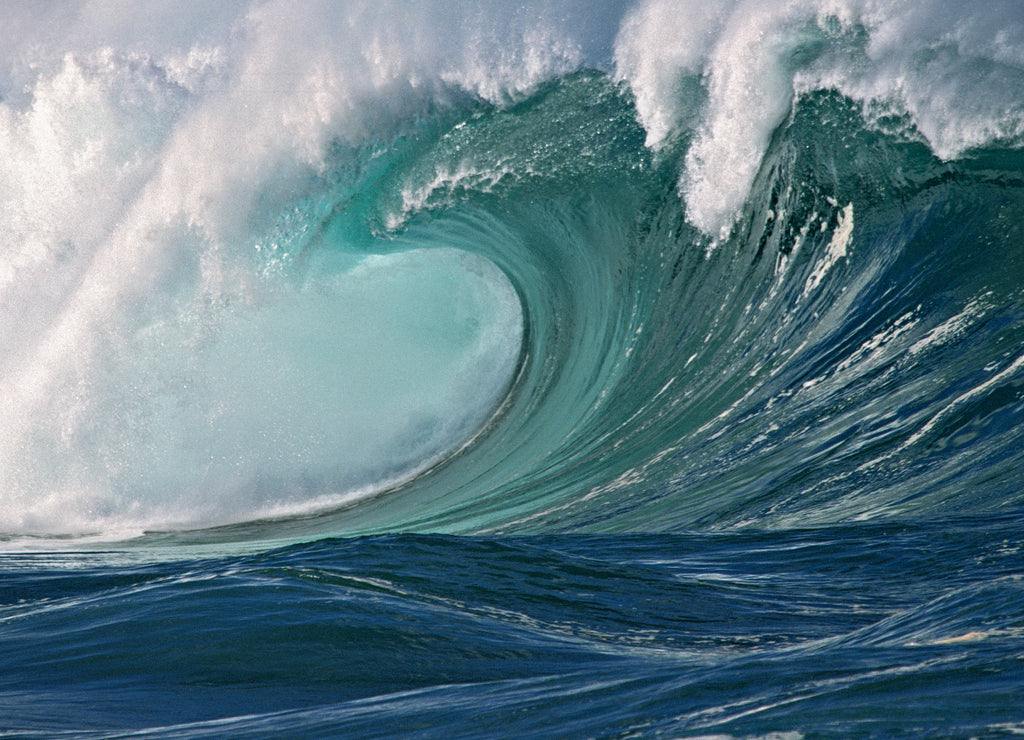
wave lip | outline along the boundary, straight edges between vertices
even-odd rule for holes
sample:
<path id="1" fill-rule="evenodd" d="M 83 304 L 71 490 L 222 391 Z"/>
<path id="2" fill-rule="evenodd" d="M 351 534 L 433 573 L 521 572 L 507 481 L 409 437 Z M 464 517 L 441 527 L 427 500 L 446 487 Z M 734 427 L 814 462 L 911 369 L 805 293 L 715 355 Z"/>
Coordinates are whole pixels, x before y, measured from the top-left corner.
<path id="1" fill-rule="evenodd" d="M 826 0 L 797 4 L 779 0 L 714 4 L 653 0 L 632 10 L 616 41 L 616 74 L 634 90 L 639 117 L 648 131 L 648 145 L 659 150 L 681 135 L 692 138 L 683 158 L 679 186 L 691 222 L 713 238 L 725 239 L 748 198 L 773 134 L 790 113 L 798 96 L 831 89 L 861 104 L 868 120 L 905 120 L 905 130 L 923 139 L 941 159 L 952 160 L 967 150 L 999 142 L 1020 144 L 1024 132 L 1024 10 L 1012 0 L 968 8 L 942 0 L 915 3 L 912 8 L 898 1 L 865 3 L 855 0 Z"/>

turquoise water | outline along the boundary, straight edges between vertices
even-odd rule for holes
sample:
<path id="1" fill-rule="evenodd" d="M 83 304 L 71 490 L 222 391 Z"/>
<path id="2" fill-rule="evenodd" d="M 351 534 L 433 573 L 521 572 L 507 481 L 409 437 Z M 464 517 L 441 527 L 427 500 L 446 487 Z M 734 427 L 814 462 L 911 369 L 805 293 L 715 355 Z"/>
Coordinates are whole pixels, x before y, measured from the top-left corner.
<path id="1" fill-rule="evenodd" d="M 947 3 L 692 4 L 665 0 L 642 3 L 501 5 L 224 3 L 218 11 L 126 6 L 114 17 L 96 5 L 12 7 L 0 87 L 2 253 L 0 257 L 0 549 L 0 734 L 12 737 L 502 737 L 1002 737 L 1020 733 L 1024 368 L 1024 153 L 1024 17 L 1013 2 L 967 11 Z"/>

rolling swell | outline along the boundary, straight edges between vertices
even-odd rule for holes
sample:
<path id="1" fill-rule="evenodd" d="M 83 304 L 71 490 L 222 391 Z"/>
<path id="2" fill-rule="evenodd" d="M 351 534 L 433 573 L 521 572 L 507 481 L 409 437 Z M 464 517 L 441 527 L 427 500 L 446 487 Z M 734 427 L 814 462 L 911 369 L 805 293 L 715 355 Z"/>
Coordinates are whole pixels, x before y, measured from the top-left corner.
<path id="1" fill-rule="evenodd" d="M 9 163 L 14 241 L 7 277 L 5 332 L 18 338 L 4 358 L 6 429 L 0 442 L 7 536 L 90 535 L 118 539 L 142 531 L 236 527 L 196 537 L 298 537 L 405 530 L 455 532 L 670 531 L 697 526 L 781 525 L 995 507 L 1017 503 L 1018 297 L 1011 278 L 1018 250 L 1020 120 L 1014 39 L 999 32 L 1001 7 L 961 18 L 937 1 L 912 12 L 847 3 L 794 8 L 765 1 L 747 15 L 727 3 L 667 27 L 673 3 L 653 1 L 630 8 L 610 3 L 580 26 L 548 4 L 539 17 L 496 7 L 470 19 L 429 1 L 396 24 L 384 11 L 328 12 L 316 3 L 287 23 L 276 4 L 205 20 L 209 33 L 183 54 L 176 39 L 146 38 L 151 47 L 76 51 L 35 71 L 13 63 L 4 86 L 31 92 L 5 103 L 5 135 L 22 156 Z M 449 24 L 455 57 L 422 30 Z M 295 59 L 287 40 L 305 37 L 310 65 Z M 56 170 L 38 182 L 28 176 L 47 155 Z M 106 180 L 108 195 L 91 208 L 84 197 Z M 356 46 L 337 48 L 334 33 L 347 34 Z M 953 37 L 935 19 L 956 19 Z"/>
<path id="2" fill-rule="evenodd" d="M 1011 276 L 1020 258 L 1021 191 L 1019 154 L 1011 149 L 981 149 L 953 162 L 941 162 L 922 144 L 865 123 L 860 108 L 839 94 L 824 92 L 804 97 L 774 136 L 748 203 L 727 240 L 710 239 L 688 224 L 673 185 L 672 152 L 650 156 L 633 121 L 629 96 L 603 76 L 587 73 L 562 79 L 515 108 L 487 112 L 440 139 L 395 180 L 414 193 L 429 173 L 451 172 L 450 149 L 486 152 L 478 163 L 486 188 L 442 179 L 421 200 L 425 211 L 405 224 L 405 239 L 447 241 L 498 263 L 517 287 L 528 325 L 520 373 L 502 414 L 472 448 L 404 488 L 302 528 L 366 532 L 395 528 L 450 532 L 675 530 L 707 526 L 822 524 L 852 519 L 984 511 L 1018 504 L 1021 396 L 1016 383 L 1020 294 Z M 576 151 L 593 152 L 593 164 L 580 171 Z M 569 118 L 590 122 L 563 132 L 561 123 Z M 514 117 L 518 137 L 506 138 L 508 118 Z"/>
<path id="3" fill-rule="evenodd" d="M 675 188 L 674 151 L 647 151 L 628 92 L 600 73 L 585 72 L 554 81 L 513 107 L 472 107 L 395 145 L 352 184 L 352 152 L 341 154 L 329 187 L 295 210 L 270 229 L 292 240 L 273 241 L 266 268 L 305 280 L 331 274 L 355 255 L 416 253 L 452 249 L 486 258 L 509 276 L 522 307 L 524 327 L 518 370 L 507 397 L 471 445 L 397 489 L 358 498 L 343 508 L 170 536 L 183 542 L 405 531 L 473 532 L 668 531 L 713 527 L 825 524 L 852 519 L 984 511 L 1019 504 L 1021 394 L 1017 383 L 1021 296 L 1011 276 L 1020 256 L 1021 190 L 1019 153 L 1012 149 L 983 149 L 944 163 L 920 143 L 867 124 L 859 107 L 837 93 L 808 94 L 774 135 L 748 201 L 727 239 L 710 238 L 689 224 Z"/>

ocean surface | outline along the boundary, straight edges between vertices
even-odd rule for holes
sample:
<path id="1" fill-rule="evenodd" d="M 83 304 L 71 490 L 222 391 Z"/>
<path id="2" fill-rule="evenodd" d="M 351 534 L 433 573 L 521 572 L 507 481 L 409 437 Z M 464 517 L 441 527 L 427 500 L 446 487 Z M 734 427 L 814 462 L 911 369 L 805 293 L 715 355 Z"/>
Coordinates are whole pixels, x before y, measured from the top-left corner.
<path id="1" fill-rule="evenodd" d="M 10 2 L 0 5 L 0 738 L 697 738 L 721 740 L 852 738 L 1006 738 L 1024 735 L 1024 6 L 1019 1 L 853 0 L 440 1 Z"/>

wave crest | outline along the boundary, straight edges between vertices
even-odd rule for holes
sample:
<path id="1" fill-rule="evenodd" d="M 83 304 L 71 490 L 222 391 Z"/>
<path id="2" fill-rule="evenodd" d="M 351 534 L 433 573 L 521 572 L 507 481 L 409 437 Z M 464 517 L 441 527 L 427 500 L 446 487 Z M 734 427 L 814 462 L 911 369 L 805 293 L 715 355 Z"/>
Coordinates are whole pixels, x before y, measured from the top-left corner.
<path id="1" fill-rule="evenodd" d="M 694 137 L 684 156 L 680 185 L 690 221 L 713 237 L 726 238 L 746 200 L 772 135 L 792 109 L 795 98 L 815 91 L 834 90 L 861 103 L 873 118 L 908 116 L 909 128 L 923 138 L 940 158 L 953 159 L 968 149 L 996 142 L 1020 142 L 1024 129 L 1024 13 L 1018 3 L 1000 2 L 969 8 L 944 0 L 915 3 L 830 0 L 795 4 L 784 0 L 709 4 L 674 0 L 649 0 L 631 13 L 616 43 L 617 75 L 632 87 L 650 147 L 662 148 L 680 134 Z"/>

